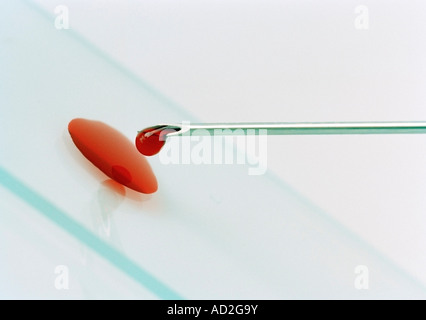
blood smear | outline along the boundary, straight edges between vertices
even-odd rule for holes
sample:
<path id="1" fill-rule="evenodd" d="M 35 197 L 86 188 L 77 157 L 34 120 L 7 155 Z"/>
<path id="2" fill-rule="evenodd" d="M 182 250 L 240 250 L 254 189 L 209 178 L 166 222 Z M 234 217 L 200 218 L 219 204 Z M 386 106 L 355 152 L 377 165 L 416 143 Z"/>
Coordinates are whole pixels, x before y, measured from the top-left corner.
<path id="1" fill-rule="evenodd" d="M 142 130 L 138 132 L 135 141 L 135 145 L 138 151 L 142 154 L 146 156 L 151 156 L 157 154 L 165 144 L 167 134 L 170 133 L 175 132 L 181 129 L 176 127 L 171 127 L 167 125 L 159 125 L 157 126 L 149 127 Z"/>
<path id="2" fill-rule="evenodd" d="M 158 187 L 157 180 L 146 158 L 137 151 L 131 141 L 119 131 L 102 122 L 78 118 L 72 120 L 68 126 L 68 130 L 74 143 L 84 156 L 109 177 L 118 182 L 136 191 L 147 194 L 157 191 Z"/>

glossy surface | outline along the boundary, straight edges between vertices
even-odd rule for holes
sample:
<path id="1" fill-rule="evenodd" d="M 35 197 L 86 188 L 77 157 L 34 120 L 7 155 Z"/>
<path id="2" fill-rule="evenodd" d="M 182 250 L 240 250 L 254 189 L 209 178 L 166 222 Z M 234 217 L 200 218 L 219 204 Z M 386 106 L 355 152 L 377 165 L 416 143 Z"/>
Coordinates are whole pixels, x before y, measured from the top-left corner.
<path id="1" fill-rule="evenodd" d="M 349 33 L 353 3 L 320 5 L 334 23 L 318 23 L 318 8 L 296 3 L 284 4 L 282 12 L 274 6 L 244 6 L 220 3 L 216 9 L 203 5 L 197 10 L 171 2 L 166 5 L 132 2 L 132 8 L 117 2 L 74 2 L 70 8 L 70 30 L 58 30 L 53 27 L 55 1 L 43 0 L 43 4 L 53 3 L 43 15 L 19 1 L 0 1 L 1 66 L 1 123 L 0 196 L 0 298 L 103 299 L 169 299 L 177 296 L 187 299 L 343 299 L 426 298 L 424 287 L 419 280 L 424 273 L 425 230 L 425 136 L 306 136 L 268 137 L 268 172 L 263 176 L 249 176 L 243 165 L 164 165 L 159 157 L 148 159 L 162 186 L 155 195 L 144 195 L 128 189 L 124 198 L 104 187 L 104 174 L 84 158 L 69 137 L 66 126 L 73 117 L 101 120 L 113 125 L 132 140 L 143 126 L 179 119 L 191 121 L 301 121 L 425 119 L 423 73 L 424 50 L 414 50 L 421 42 L 420 22 L 409 16 L 418 33 L 408 33 L 407 19 L 395 19 L 403 1 L 387 5 L 380 19 L 388 17 L 390 24 L 381 29 L 376 18 L 372 30 Z M 354 269 L 361 264 L 370 269 L 370 289 L 358 290 L 354 285 L 359 276 Z M 56 266 L 69 266 L 69 290 L 56 289 Z M 216 36 L 200 37 L 200 17 L 213 23 L 204 26 Z M 105 44 L 121 51 L 128 60 L 114 61 Z M 188 94 L 189 100 L 177 96 L 185 109 L 171 102 L 162 92 L 177 98 L 176 93 Z M 164 38 L 152 37 L 156 26 L 164 26 Z M 277 19 L 265 19 L 264 11 L 269 7 Z M 391 27 L 404 42 L 387 36 Z M 230 32 L 216 26 L 224 21 Z M 273 28 L 272 40 L 264 26 Z M 417 115 L 409 106 L 418 106 Z M 128 42 L 132 50 L 122 50 Z M 175 91 L 167 90 L 166 80 Z M 153 92 L 151 83 L 161 90 Z M 115 18 L 122 8 L 123 17 Z M 248 50 L 238 50 L 233 43 Z M 104 9 L 115 15 L 100 13 Z M 377 5 L 371 13 L 380 11 Z"/>
<path id="2" fill-rule="evenodd" d="M 156 178 L 149 164 L 145 158 L 137 152 L 131 142 L 121 133 L 117 130 L 102 122 L 78 118 L 72 120 L 68 126 L 68 130 L 75 144 L 85 157 L 109 177 L 118 182 L 136 191 L 149 194 L 157 191 L 158 186 Z"/>
<path id="3" fill-rule="evenodd" d="M 157 126 L 149 127 L 139 131 L 137 137 L 136 135 L 135 143 L 137 150 L 142 154 L 147 156 L 151 156 L 157 154 L 161 149 L 164 145 L 166 141 L 167 135 L 169 133 L 175 132 L 181 129 L 177 127 L 172 127 L 164 125 L 159 125 Z"/>

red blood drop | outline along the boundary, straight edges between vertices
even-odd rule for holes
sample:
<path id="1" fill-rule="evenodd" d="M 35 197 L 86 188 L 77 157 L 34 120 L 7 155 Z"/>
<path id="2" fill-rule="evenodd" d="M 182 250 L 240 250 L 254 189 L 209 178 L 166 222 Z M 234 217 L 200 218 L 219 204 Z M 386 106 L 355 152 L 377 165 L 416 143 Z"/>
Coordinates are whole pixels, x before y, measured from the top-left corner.
<path id="1" fill-rule="evenodd" d="M 139 131 L 137 137 L 136 135 L 135 143 L 137 150 L 144 155 L 151 156 L 157 154 L 165 144 L 166 138 L 168 133 L 175 132 L 181 129 L 177 127 L 172 127 L 165 125 L 160 125 L 158 126 L 148 127 L 141 131 Z"/>
<path id="2" fill-rule="evenodd" d="M 75 144 L 85 157 L 108 176 L 118 182 L 132 189 L 142 193 L 152 193 L 156 191 L 158 187 L 156 178 L 146 158 L 137 152 L 130 140 L 121 133 L 115 129 L 102 122 L 83 119 L 73 119 L 68 126 L 69 132 Z"/>

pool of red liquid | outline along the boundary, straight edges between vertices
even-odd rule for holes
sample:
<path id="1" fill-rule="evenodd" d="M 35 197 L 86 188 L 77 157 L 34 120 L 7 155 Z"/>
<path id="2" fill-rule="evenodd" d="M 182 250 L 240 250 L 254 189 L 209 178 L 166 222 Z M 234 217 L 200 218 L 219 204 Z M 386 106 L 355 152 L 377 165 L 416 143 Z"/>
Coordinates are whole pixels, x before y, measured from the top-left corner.
<path id="1" fill-rule="evenodd" d="M 138 152 L 130 140 L 119 131 L 102 122 L 78 118 L 72 120 L 68 126 L 68 130 L 74 143 L 84 156 L 92 163 L 109 177 L 118 182 L 136 191 L 148 194 L 157 191 L 158 187 L 157 180 L 146 158 Z"/>

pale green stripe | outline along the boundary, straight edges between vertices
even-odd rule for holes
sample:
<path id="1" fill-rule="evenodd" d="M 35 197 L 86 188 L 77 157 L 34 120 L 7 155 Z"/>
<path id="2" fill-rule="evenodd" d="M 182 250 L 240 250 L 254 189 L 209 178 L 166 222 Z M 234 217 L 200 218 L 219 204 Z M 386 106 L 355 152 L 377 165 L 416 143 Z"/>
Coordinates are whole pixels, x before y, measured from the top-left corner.
<path id="1" fill-rule="evenodd" d="M 86 228 L 73 219 L 63 211 L 45 199 L 6 171 L 4 168 L 0 167 L 0 183 L 28 204 L 76 238 L 99 254 L 122 271 L 156 295 L 162 299 L 182 299 L 182 297 L 146 271 L 141 268 L 133 261 L 103 241 Z"/>

